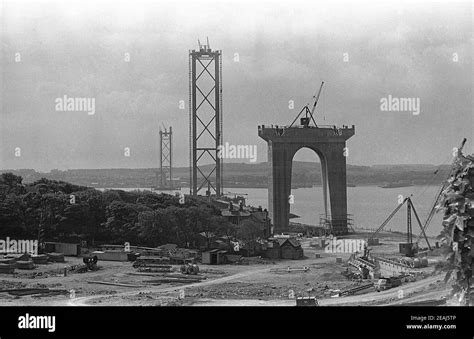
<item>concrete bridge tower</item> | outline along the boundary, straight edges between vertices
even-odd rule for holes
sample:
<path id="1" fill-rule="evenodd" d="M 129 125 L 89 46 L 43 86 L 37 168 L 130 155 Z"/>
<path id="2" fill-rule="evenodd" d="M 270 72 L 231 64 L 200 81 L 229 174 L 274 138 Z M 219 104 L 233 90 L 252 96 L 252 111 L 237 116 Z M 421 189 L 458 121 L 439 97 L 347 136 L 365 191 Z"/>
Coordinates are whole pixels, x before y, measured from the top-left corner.
<path id="1" fill-rule="evenodd" d="M 322 174 L 323 194 L 326 218 L 331 220 L 332 233 L 336 235 L 348 233 L 347 214 L 346 158 L 347 154 L 346 141 L 355 134 L 355 126 L 350 127 L 346 126 L 339 128 L 335 126 L 317 126 L 312 115 L 321 91 L 322 85 L 312 111 L 306 106 L 300 113 L 290 126 L 258 126 L 258 135 L 268 143 L 268 161 L 269 165 L 268 182 L 268 195 L 269 213 L 273 223 L 275 233 L 288 231 L 290 206 L 289 198 L 291 191 L 292 162 L 295 154 L 299 149 L 306 147 L 316 152 L 320 159 Z M 305 111 L 307 116 L 301 119 L 300 125 L 294 124 L 297 119 Z M 314 121 L 314 127 L 309 124 Z"/>

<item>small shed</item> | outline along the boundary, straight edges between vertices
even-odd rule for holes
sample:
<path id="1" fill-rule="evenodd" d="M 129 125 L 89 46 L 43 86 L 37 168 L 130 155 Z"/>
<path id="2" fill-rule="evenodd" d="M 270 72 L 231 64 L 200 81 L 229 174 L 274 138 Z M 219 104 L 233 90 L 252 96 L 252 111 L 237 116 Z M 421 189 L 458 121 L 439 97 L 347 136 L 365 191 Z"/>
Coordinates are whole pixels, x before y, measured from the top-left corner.
<path id="1" fill-rule="evenodd" d="M 213 250 L 203 252 L 202 255 L 202 264 L 211 264 L 209 265 L 224 264 L 226 261 L 226 257 L 227 251 L 217 249 L 213 249 Z"/>
<path id="2" fill-rule="evenodd" d="M 62 253 L 67 256 L 79 256 L 81 253 L 81 245 L 76 243 L 72 243 L 52 242 L 46 242 L 45 245 L 45 252 L 47 253 L 51 253 L 53 252 L 58 253 Z"/>
<path id="3" fill-rule="evenodd" d="M 280 244 L 281 256 L 282 259 L 301 259 L 303 256 L 303 251 L 299 241 L 293 238 L 290 238 L 286 239 L 279 239 Z"/>
<path id="4" fill-rule="evenodd" d="M 304 254 L 303 250 L 299 241 L 293 238 L 277 238 L 267 245 L 266 254 L 267 258 L 278 259 L 276 258 L 287 259 L 302 259 Z"/>
<path id="5" fill-rule="evenodd" d="M 201 250 L 206 250 L 214 248 L 216 248 L 214 241 L 216 237 L 214 233 L 210 232 L 202 232 L 197 234 L 196 243 L 197 248 Z"/>
<path id="6" fill-rule="evenodd" d="M 270 242 L 267 244 L 267 248 L 265 254 L 266 257 L 272 259 L 279 259 L 280 257 L 280 251 L 279 244 L 276 242 Z"/>

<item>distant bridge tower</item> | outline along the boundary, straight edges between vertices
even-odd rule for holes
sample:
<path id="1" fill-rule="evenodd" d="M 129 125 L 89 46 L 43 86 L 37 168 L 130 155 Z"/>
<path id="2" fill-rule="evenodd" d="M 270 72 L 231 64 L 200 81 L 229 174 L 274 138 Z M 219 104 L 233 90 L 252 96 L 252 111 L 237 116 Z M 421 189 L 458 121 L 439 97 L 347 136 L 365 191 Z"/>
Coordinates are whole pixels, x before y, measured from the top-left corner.
<path id="1" fill-rule="evenodd" d="M 158 181 L 157 186 L 161 189 L 173 189 L 172 164 L 172 127 L 169 127 L 169 132 L 164 126 L 164 130 L 160 129 L 159 136 L 160 134 L 160 168 Z"/>
<path id="2" fill-rule="evenodd" d="M 212 51 L 207 40 L 207 44 L 203 45 L 199 42 L 199 51 L 189 51 L 189 91 L 190 161 L 190 194 L 197 195 L 203 187 L 208 195 L 221 196 L 223 187 L 222 182 L 222 160 L 218 156 L 218 148 L 222 143 L 222 63 L 220 50 Z"/>

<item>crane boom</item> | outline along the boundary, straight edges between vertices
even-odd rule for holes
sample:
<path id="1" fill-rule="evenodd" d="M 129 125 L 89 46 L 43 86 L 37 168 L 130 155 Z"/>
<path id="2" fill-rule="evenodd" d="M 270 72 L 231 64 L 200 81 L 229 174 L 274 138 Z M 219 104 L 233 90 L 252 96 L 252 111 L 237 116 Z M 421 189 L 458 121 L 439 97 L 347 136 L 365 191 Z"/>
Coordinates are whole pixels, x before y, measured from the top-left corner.
<path id="1" fill-rule="evenodd" d="M 440 197 L 445 188 L 447 184 L 446 181 L 449 179 L 450 175 L 449 173 L 446 179 L 445 178 L 445 183 L 442 184 L 438 192 L 431 209 L 424 224 L 422 228 L 422 232 L 418 235 L 417 242 L 416 241 L 417 245 L 421 239 L 422 234 L 425 233 L 425 232 L 429 225 L 436 211 L 436 207 Z M 466 138 L 463 138 L 462 142 L 457 150 L 458 152 L 462 152 L 462 150 L 467 140 Z"/>
<path id="2" fill-rule="evenodd" d="M 324 80 L 321 84 L 320 88 L 318 92 L 317 96 L 312 108 L 311 112 L 311 116 L 313 116 L 315 109 L 319 100 L 320 94 L 321 94 L 324 83 Z"/>
<path id="3" fill-rule="evenodd" d="M 422 235 L 423 235 L 428 246 L 429 250 L 432 250 L 431 246 L 426 235 L 423 227 L 420 220 L 417 212 L 410 198 L 409 203 L 412 209 L 418 224 L 421 230 Z"/>
<path id="4" fill-rule="evenodd" d="M 439 191 L 436 197 L 429 213 L 422 228 L 423 232 L 426 232 L 427 229 L 436 211 L 436 207 L 440 197 L 445 187 L 444 183 L 439 190 Z M 417 238 L 416 244 L 417 242 L 418 244 L 421 239 L 422 233 L 422 232 L 420 232 Z"/>
<path id="5" fill-rule="evenodd" d="M 290 127 L 292 127 L 297 120 L 301 115 L 304 111 L 305 113 L 306 118 L 308 118 L 308 114 L 313 123 L 317 128 L 317 125 L 313 116 L 316 107 L 319 100 L 323 85 L 324 85 L 324 81 L 323 81 L 316 96 L 317 97 L 313 96 L 314 99 L 315 97 L 315 101 L 313 105 L 312 110 L 309 109 L 308 104 L 302 108 L 302 109 L 295 118 L 289 126 Z"/>
<path id="6" fill-rule="evenodd" d="M 404 199 L 402 203 L 399 204 L 387 218 L 375 232 L 370 236 L 368 240 L 370 240 L 376 236 L 388 223 L 398 211 L 407 201 L 409 199 L 408 197 Z"/>

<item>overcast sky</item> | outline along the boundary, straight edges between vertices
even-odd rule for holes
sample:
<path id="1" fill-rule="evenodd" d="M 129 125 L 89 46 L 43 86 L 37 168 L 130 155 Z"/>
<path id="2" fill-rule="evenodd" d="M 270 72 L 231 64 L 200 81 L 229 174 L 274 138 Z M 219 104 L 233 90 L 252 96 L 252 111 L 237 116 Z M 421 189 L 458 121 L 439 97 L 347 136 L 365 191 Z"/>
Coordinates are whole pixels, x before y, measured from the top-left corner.
<path id="1" fill-rule="evenodd" d="M 158 167 L 158 130 L 161 123 L 173 126 L 175 166 L 188 166 L 188 50 L 197 48 L 197 40 L 209 38 L 212 49 L 223 50 L 223 91 L 224 141 L 233 144 L 249 144 L 258 146 L 258 162 L 267 160 L 267 144 L 256 135 L 259 124 L 289 124 L 318 89 L 321 81 L 325 81 L 315 120 L 320 124 L 356 125 L 356 134 L 348 142 L 349 152 L 348 163 L 360 165 L 425 163 L 440 164 L 450 160 L 451 150 L 467 137 L 466 151 L 474 152 L 472 33 L 472 2 L 411 2 L 258 1 L 160 1 L 59 1 L 0 1 L 1 57 L 0 82 L 0 169 L 32 168 L 38 170 L 78 168 Z M 95 98 L 96 113 L 55 111 L 55 99 L 65 96 Z M 380 99 L 388 96 L 420 99 L 420 114 L 380 110 Z M 315 161 L 318 157 L 308 151 L 299 151 L 295 160 Z M 130 147 L 131 157 L 124 157 L 124 147 Z M 179 109 L 180 99 L 187 103 L 184 110 Z M 295 109 L 289 110 L 289 100 L 294 100 Z M 15 156 L 16 147 L 21 148 L 21 156 Z M 125 62 L 125 53 L 129 53 L 131 61 Z M 238 63 L 233 59 L 238 52 Z"/>

